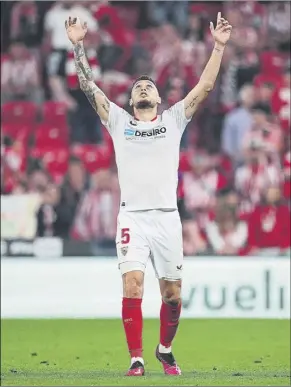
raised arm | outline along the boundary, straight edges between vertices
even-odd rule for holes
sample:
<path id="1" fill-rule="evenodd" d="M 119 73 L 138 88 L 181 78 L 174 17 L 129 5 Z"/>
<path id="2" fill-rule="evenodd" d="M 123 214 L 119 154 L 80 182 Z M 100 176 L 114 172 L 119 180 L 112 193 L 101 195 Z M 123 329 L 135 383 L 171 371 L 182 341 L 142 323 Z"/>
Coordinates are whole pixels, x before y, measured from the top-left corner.
<path id="1" fill-rule="evenodd" d="M 198 83 L 189 93 L 184 100 L 185 111 L 185 115 L 187 119 L 191 118 L 196 111 L 199 105 L 207 96 L 209 92 L 213 89 L 220 67 L 225 46 L 230 36 L 232 28 L 228 21 L 221 17 L 220 11 L 217 16 L 217 24 L 215 30 L 212 21 L 210 24 L 210 29 L 215 42 L 214 48 L 212 52 L 211 56 L 203 72 Z"/>
<path id="2" fill-rule="evenodd" d="M 93 80 L 93 74 L 86 57 L 84 49 L 83 42 L 81 41 L 74 44 L 73 48 L 75 60 L 75 64 L 80 85 L 81 90 L 84 92 L 88 99 L 91 104 L 102 120 L 103 121 L 108 121 L 108 117 L 110 105 L 109 101 L 101 89 L 97 86 Z"/>
<path id="3" fill-rule="evenodd" d="M 107 122 L 108 120 L 110 106 L 110 102 L 100 88 L 95 84 L 92 71 L 89 65 L 86 57 L 84 48 L 83 44 L 83 40 L 87 31 L 87 27 L 86 23 L 82 24 L 79 18 L 73 18 L 69 17 L 69 19 L 65 21 L 65 25 L 67 32 L 68 37 L 73 45 L 73 49 L 75 61 L 75 64 L 79 81 L 81 90 L 84 92 L 92 106 L 98 114 L 103 122 Z"/>

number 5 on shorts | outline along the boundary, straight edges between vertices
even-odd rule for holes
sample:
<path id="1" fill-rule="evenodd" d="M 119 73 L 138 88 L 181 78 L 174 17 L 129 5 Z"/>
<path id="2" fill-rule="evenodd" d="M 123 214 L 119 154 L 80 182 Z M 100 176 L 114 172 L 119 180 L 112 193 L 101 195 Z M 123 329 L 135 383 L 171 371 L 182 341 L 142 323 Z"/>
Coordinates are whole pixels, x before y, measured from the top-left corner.
<path id="1" fill-rule="evenodd" d="M 129 228 L 125 228 L 121 229 L 121 243 L 123 244 L 127 244 L 131 241 L 130 240 Z"/>

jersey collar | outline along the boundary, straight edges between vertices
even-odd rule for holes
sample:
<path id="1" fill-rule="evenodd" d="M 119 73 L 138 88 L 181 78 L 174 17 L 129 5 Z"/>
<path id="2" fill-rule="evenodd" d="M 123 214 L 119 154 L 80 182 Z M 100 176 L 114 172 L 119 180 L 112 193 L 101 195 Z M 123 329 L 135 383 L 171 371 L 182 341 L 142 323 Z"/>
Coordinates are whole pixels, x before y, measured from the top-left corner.
<path id="1" fill-rule="evenodd" d="M 149 120 L 152 122 L 153 122 L 158 118 L 157 114 L 153 119 Z M 139 119 L 134 116 L 134 120 L 139 121 L 141 121 Z"/>

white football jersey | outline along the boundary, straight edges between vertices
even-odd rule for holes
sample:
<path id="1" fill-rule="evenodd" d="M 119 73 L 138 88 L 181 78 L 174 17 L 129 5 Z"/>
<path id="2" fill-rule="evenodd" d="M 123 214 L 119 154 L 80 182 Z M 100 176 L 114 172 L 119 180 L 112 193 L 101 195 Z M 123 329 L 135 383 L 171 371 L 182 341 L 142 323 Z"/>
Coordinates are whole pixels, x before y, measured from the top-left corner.
<path id="1" fill-rule="evenodd" d="M 186 126 L 190 120 L 186 120 L 184 109 L 184 101 L 180 101 L 150 122 L 139 121 L 111 101 L 108 122 L 104 123 L 113 140 L 121 194 L 121 209 L 128 211 L 135 211 L 155 209 L 177 209 L 177 192 L 180 140 Z"/>

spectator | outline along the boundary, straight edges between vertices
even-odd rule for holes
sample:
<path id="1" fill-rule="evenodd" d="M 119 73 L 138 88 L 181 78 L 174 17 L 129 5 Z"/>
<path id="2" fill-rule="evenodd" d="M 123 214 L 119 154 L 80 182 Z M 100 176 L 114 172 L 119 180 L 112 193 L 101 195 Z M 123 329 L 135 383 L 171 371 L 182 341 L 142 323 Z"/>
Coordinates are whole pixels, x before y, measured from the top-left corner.
<path id="1" fill-rule="evenodd" d="M 267 254 L 268 250 L 272 255 L 278 253 L 283 254 L 290 246 L 290 209 L 283 203 L 280 188 L 276 186 L 269 186 L 263 197 L 262 203 L 259 204 L 251 215 L 249 221 L 249 231 L 248 250 L 247 248 L 248 253 L 253 255 L 260 254 Z"/>
<path id="2" fill-rule="evenodd" d="M 193 13 L 191 12 L 189 16 L 187 26 L 188 24 L 187 30 L 186 28 L 185 38 L 193 42 L 199 42 L 204 41 L 204 37 L 205 29 L 203 23 L 204 21 L 200 14 Z"/>
<path id="3" fill-rule="evenodd" d="M 47 172 L 40 167 L 37 168 L 31 171 L 28 176 L 28 191 L 31 193 L 39 193 L 43 194 L 46 190 L 46 189 L 51 182 L 51 179 Z"/>
<path id="4" fill-rule="evenodd" d="M 206 248 L 206 244 L 202 236 L 198 225 L 193 216 L 187 211 L 185 207 L 183 187 L 180 179 L 180 183 L 178 185 L 178 209 L 182 224 L 183 240 L 183 247 L 184 255 L 188 256 L 197 254 L 205 252 Z"/>
<path id="5" fill-rule="evenodd" d="M 186 218 L 182 221 L 183 243 L 183 247 L 184 255 L 187 256 L 191 256 L 200 254 L 205 253 L 207 247 L 205 241 L 202 236 L 198 225 L 195 220 L 191 217 L 187 218 Z"/>
<path id="6" fill-rule="evenodd" d="M 223 57 L 221 65 L 221 69 L 218 75 L 217 83 L 212 93 L 209 97 L 213 105 L 217 105 L 218 109 L 225 113 L 233 109 L 237 106 L 237 97 L 238 93 L 237 82 L 237 78 L 236 76 L 239 63 L 236 52 L 236 48 L 232 42 L 226 47 Z"/>
<path id="7" fill-rule="evenodd" d="M 238 3 L 234 1 L 226 3 L 226 7 L 231 6 L 235 7 L 236 9 L 240 11 L 243 20 L 243 24 L 254 27 L 255 28 L 263 33 L 266 16 L 266 7 L 259 2 L 255 0 L 247 1 Z"/>
<path id="8" fill-rule="evenodd" d="M 85 241 L 92 241 L 100 247 L 114 247 L 116 232 L 116 221 L 119 208 L 119 191 L 118 187 L 117 176 L 108 170 L 99 170 L 92 175 L 91 182 L 91 187 L 85 194 L 81 202 L 76 215 L 72 232 L 73 237 L 78 240 Z"/>
<path id="9" fill-rule="evenodd" d="M 176 60 L 171 62 L 167 65 L 162 68 L 162 70 L 157 79 L 157 84 L 159 88 L 162 92 L 170 88 L 180 88 L 184 95 L 192 85 L 195 85 L 198 81 L 193 70 L 192 66 L 186 64 L 181 60 Z"/>
<path id="10" fill-rule="evenodd" d="M 217 204 L 215 214 L 215 219 L 206 225 L 205 232 L 206 241 L 214 254 L 225 255 L 239 255 L 247 242 L 248 234 L 248 228 L 246 223 L 239 220 L 236 208 L 226 203 L 223 197 Z"/>
<path id="11" fill-rule="evenodd" d="M 26 182 L 24 181 L 19 181 L 14 187 L 12 193 L 14 195 L 22 195 L 27 193 L 28 191 L 28 186 Z"/>
<path id="12" fill-rule="evenodd" d="M 264 151 L 264 145 L 259 141 L 253 141 L 248 146 L 245 152 L 245 163 L 235 171 L 235 188 L 242 197 L 242 201 L 241 203 L 243 212 L 248 213 L 252 212 L 255 206 L 261 201 L 263 193 L 269 185 L 275 185 L 279 186 L 281 181 L 280 170 L 277 165 L 269 161 Z"/>
<path id="13" fill-rule="evenodd" d="M 21 141 L 13 141 L 7 136 L 1 148 L 1 177 L 3 180 L 1 186 L 2 192 L 6 194 L 13 192 L 18 184 L 23 178 L 26 168 L 26 150 Z"/>
<path id="14" fill-rule="evenodd" d="M 11 43 L 9 50 L 9 53 L 6 57 L 2 57 L 1 76 L 1 95 L 2 103 L 15 100 L 28 100 L 40 104 L 43 102 L 43 90 L 41 86 L 41 77 L 40 72 L 36 58 L 31 54 L 29 52 L 27 48 L 22 41 L 16 40 Z"/>
<path id="15" fill-rule="evenodd" d="M 62 221 L 62 217 L 60 213 L 60 209 L 59 204 L 60 195 L 59 188 L 53 185 L 48 185 L 44 191 L 42 195 L 43 200 L 42 204 L 39 209 L 37 215 L 37 236 L 42 237 L 51 237 L 56 236 L 61 237 L 63 236 Z"/>
<path id="16" fill-rule="evenodd" d="M 28 48 L 37 48 L 41 42 L 42 35 L 41 34 L 42 27 L 41 24 L 40 11 L 35 1 L 24 1 L 22 2 L 17 2 L 13 5 L 11 17 L 11 26 L 10 35 L 12 40 L 17 39 L 21 37 L 23 41 Z"/>
<path id="17" fill-rule="evenodd" d="M 128 25 L 130 20 L 134 19 L 135 8 L 133 3 L 130 8 L 127 9 L 125 20 L 123 20 L 120 10 L 107 2 L 107 1 L 103 3 L 100 1 L 92 3 L 91 8 L 93 14 L 101 28 L 101 32 L 100 58 L 102 61 L 102 65 L 106 70 L 106 71 L 115 69 L 116 70 L 122 71 L 131 57 L 133 53 L 132 51 L 133 45 L 137 45 L 135 31 Z M 128 16 L 131 14 L 132 17 Z"/>
<path id="18" fill-rule="evenodd" d="M 267 16 L 268 42 L 271 47 L 280 44 L 281 46 L 285 46 L 290 48 L 290 2 L 286 1 L 280 2 L 272 2 L 268 3 L 267 10 L 268 13 Z"/>
<path id="19" fill-rule="evenodd" d="M 218 192 L 216 196 L 216 203 L 221 202 L 223 201 L 226 207 L 230 209 L 235 210 L 235 212 L 237 216 L 240 220 L 245 220 L 243 215 L 244 215 L 240 210 L 240 198 L 238 194 L 235 190 L 231 185 L 229 185 L 223 189 Z M 209 212 L 209 220 L 215 220 L 217 205 Z"/>
<path id="20" fill-rule="evenodd" d="M 156 25 L 167 24 L 168 22 L 172 22 L 178 28 L 180 32 L 184 33 L 187 25 L 188 9 L 188 1 L 178 2 L 167 2 L 153 1 L 148 3 L 149 10 L 149 14 L 152 20 Z"/>
<path id="21" fill-rule="evenodd" d="M 240 102 L 240 106 L 227 114 L 225 118 L 222 135 L 222 150 L 233 159 L 237 165 L 242 159 L 242 145 L 243 139 L 250 128 L 252 123 L 252 116 L 250 110 L 254 103 L 255 95 L 254 91 L 254 87 L 250 85 L 245 85 L 240 91 L 239 96 Z"/>
<path id="22" fill-rule="evenodd" d="M 277 86 L 272 96 L 271 104 L 273 113 L 275 114 L 279 121 L 281 126 L 288 135 L 290 128 L 290 109 L 291 83 L 290 81 L 291 77 L 290 72 L 291 70 L 290 63 L 286 66 L 281 82 Z"/>
<path id="23" fill-rule="evenodd" d="M 165 66 L 166 66 L 172 62 L 175 62 L 181 53 L 182 42 L 180 37 L 175 27 L 170 24 L 165 24 L 156 28 L 153 35 L 154 42 L 153 47 L 151 51 L 151 56 L 153 67 L 153 71 L 157 80 L 160 74 Z M 178 61 L 181 62 L 181 60 Z"/>
<path id="24" fill-rule="evenodd" d="M 187 211 L 194 215 L 195 214 L 199 226 L 203 229 L 208 219 L 209 210 L 214 207 L 216 199 L 215 200 L 217 192 L 226 186 L 227 182 L 226 178 L 214 168 L 212 161 L 206 151 L 197 149 L 193 154 L 190 153 L 192 171 L 184 173 L 183 178 L 183 185 L 185 205 Z"/>
<path id="25" fill-rule="evenodd" d="M 257 103 L 252 108 L 252 125 L 250 129 L 243 140 L 243 148 L 248 146 L 252 143 L 262 144 L 261 145 L 263 149 L 270 154 L 276 154 L 281 151 L 282 147 L 282 132 L 280 127 L 274 123 L 271 122 L 271 111 L 269 106 L 262 103 Z"/>
<path id="26" fill-rule="evenodd" d="M 272 83 L 268 82 L 263 82 L 258 86 L 257 91 L 257 98 L 258 102 L 265 105 L 269 107 L 271 107 L 271 103 L 272 97 L 274 90 L 274 86 Z"/>
<path id="27" fill-rule="evenodd" d="M 257 51 L 259 42 L 253 42 L 247 43 L 246 41 L 246 46 L 244 50 L 239 50 L 237 54 L 238 61 L 239 61 L 236 74 L 236 80 L 237 88 L 240 89 L 243 85 L 248 84 L 252 84 L 260 69 L 260 61 L 259 56 Z"/>
<path id="28" fill-rule="evenodd" d="M 236 191 L 231 187 L 230 188 L 226 188 L 223 193 L 223 189 L 221 192 L 220 197 L 223 197 L 224 202 L 227 207 L 232 209 L 236 211 L 236 213 L 238 216 L 240 215 L 239 210 L 239 202 L 240 200 L 238 195 Z"/>
<path id="29" fill-rule="evenodd" d="M 45 14 L 44 24 L 46 44 L 49 44 L 52 54 L 58 53 L 58 52 L 71 50 L 72 45 L 64 32 L 64 21 L 68 19 L 70 15 L 71 16 L 76 15 L 82 20 L 87 22 L 88 31 L 97 34 L 98 26 L 96 21 L 89 10 L 83 6 L 81 2 L 72 1 L 66 0 L 59 0 L 54 3 L 51 9 Z"/>
<path id="30" fill-rule="evenodd" d="M 71 157 L 69 163 L 67 175 L 65 176 L 63 184 L 61 188 L 60 209 L 60 217 L 62 218 L 63 228 L 63 234 L 68 239 L 78 205 L 87 187 L 87 176 L 84 167 L 82 163 L 79 159 L 75 157 Z"/>

